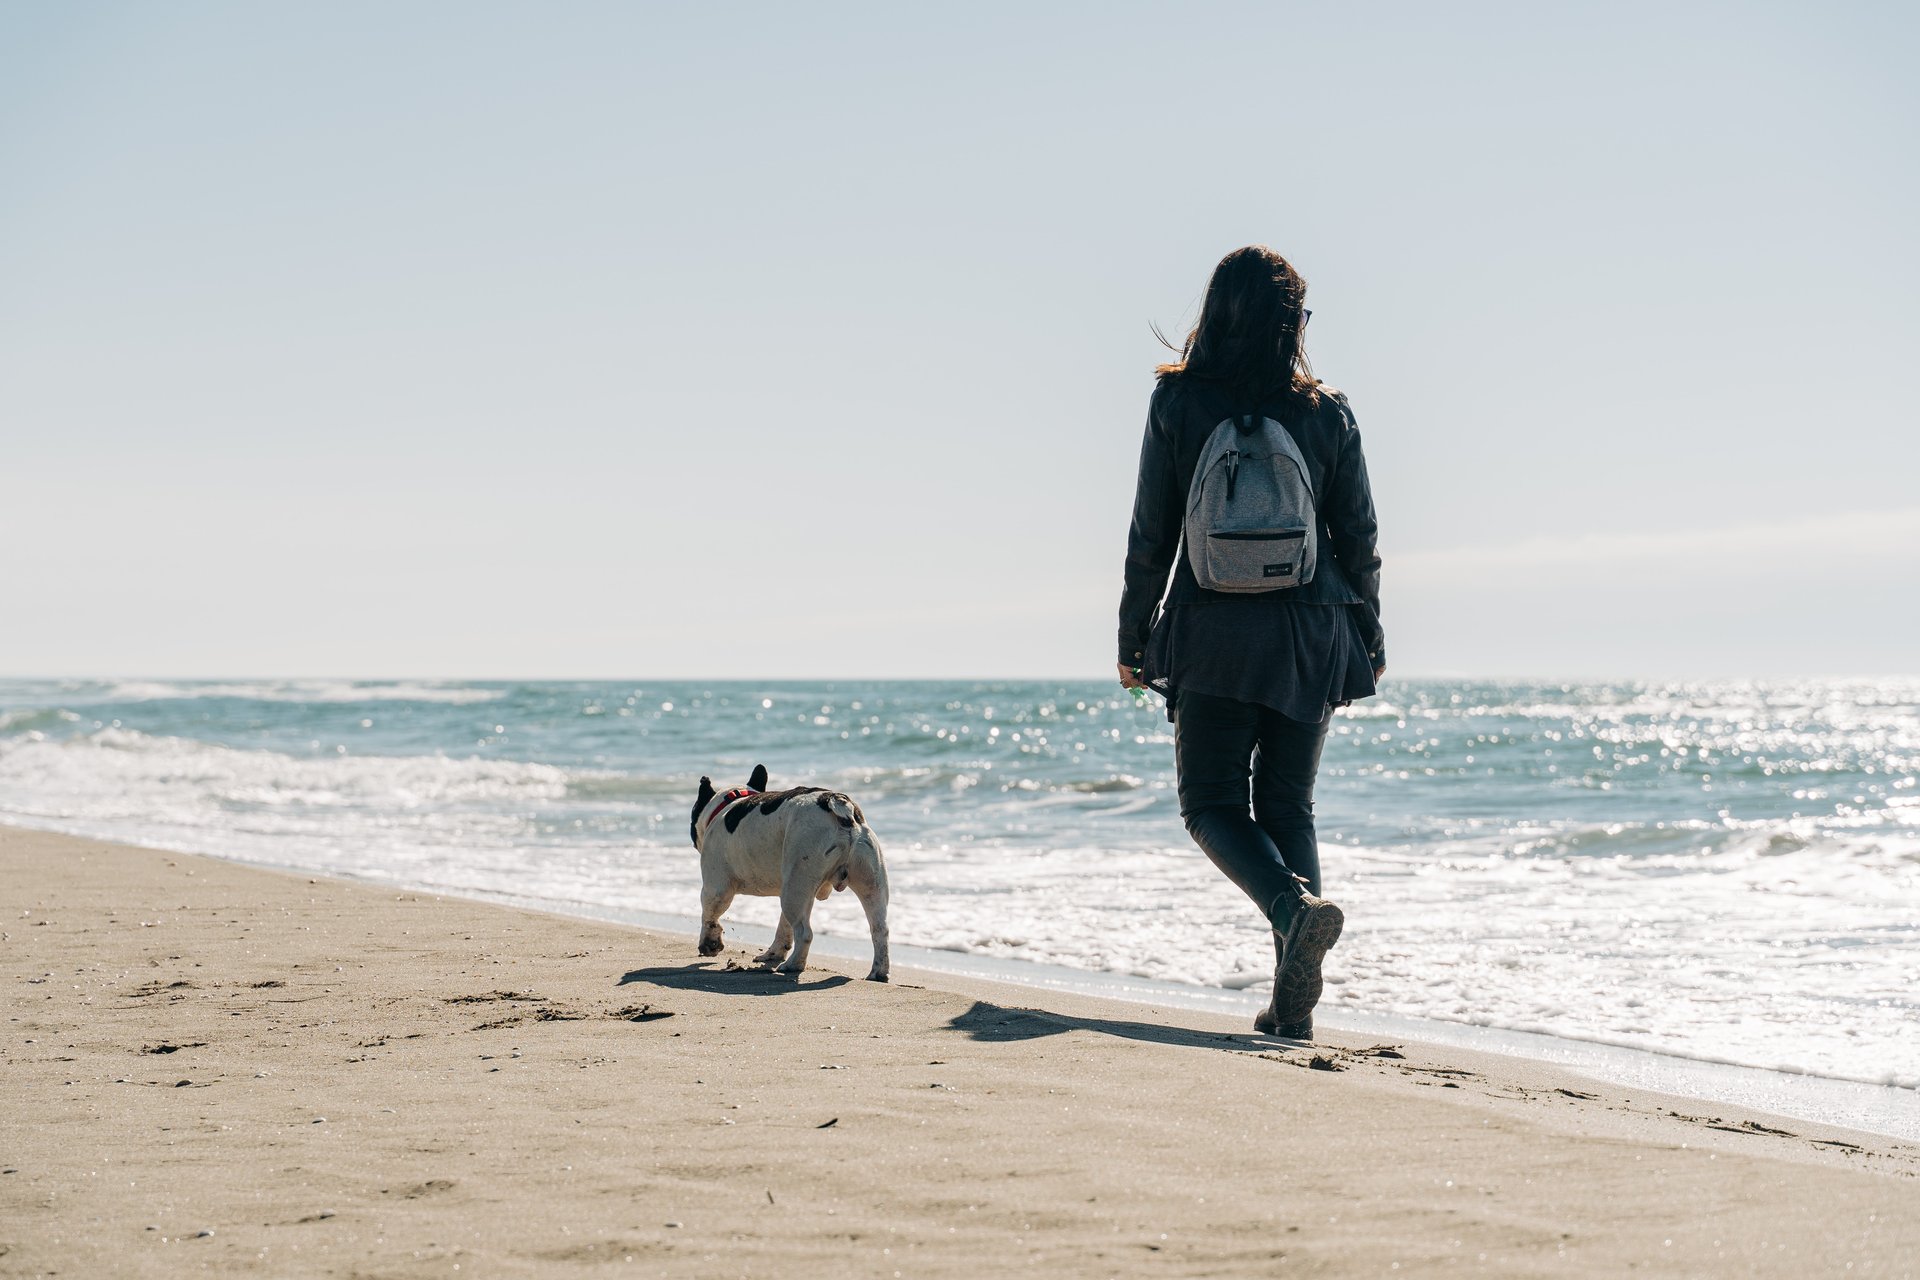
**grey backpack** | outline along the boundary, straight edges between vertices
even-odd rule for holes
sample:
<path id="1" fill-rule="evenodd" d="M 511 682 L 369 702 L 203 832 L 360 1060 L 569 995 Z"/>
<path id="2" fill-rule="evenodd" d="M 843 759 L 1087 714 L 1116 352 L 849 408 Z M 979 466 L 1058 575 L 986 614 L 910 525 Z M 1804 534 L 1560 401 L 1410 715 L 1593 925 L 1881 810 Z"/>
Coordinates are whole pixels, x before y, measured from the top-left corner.
<path id="1" fill-rule="evenodd" d="M 1200 588 L 1229 593 L 1257 593 L 1298 586 L 1313 580 L 1316 564 L 1318 516 L 1305 461 L 1291 435 L 1282 424 L 1257 412 L 1226 418 L 1214 428 L 1202 450 L 1190 486 L 1184 532 L 1188 555 Z"/>

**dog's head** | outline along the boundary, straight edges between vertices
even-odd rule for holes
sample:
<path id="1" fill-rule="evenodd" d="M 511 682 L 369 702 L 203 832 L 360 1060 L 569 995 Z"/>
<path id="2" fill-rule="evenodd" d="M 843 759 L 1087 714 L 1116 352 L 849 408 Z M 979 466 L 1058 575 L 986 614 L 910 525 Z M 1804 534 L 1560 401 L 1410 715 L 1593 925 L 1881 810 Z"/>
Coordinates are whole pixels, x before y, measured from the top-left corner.
<path id="1" fill-rule="evenodd" d="M 701 815 L 717 793 L 709 777 L 704 775 L 700 779 L 699 788 L 692 809 L 690 825 L 690 837 L 695 846 L 699 845 L 699 821 Z M 746 785 L 751 791 L 760 792 L 767 790 L 768 772 L 764 764 L 756 764 Z"/>

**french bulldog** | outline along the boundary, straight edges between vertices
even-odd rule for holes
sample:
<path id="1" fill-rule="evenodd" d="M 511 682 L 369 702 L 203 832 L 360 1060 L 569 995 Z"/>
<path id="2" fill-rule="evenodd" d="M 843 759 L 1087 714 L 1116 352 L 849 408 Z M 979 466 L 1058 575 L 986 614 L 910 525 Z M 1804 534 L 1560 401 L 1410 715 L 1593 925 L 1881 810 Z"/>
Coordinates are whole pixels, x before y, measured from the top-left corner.
<path id="1" fill-rule="evenodd" d="M 721 917 L 737 894 L 780 897 L 781 919 L 771 944 L 753 963 L 794 976 L 804 971 L 813 936 L 809 918 L 815 900 L 825 900 L 831 892 L 850 888 L 863 904 L 875 950 L 869 981 L 888 982 L 890 969 L 887 926 L 888 880 L 882 852 L 858 804 L 845 794 L 816 787 L 797 787 L 769 792 L 766 766 L 757 764 L 746 787 L 717 793 L 709 777 L 702 776 L 692 811 L 691 838 L 700 855 L 702 872 L 700 954 L 708 957 L 723 950 Z"/>

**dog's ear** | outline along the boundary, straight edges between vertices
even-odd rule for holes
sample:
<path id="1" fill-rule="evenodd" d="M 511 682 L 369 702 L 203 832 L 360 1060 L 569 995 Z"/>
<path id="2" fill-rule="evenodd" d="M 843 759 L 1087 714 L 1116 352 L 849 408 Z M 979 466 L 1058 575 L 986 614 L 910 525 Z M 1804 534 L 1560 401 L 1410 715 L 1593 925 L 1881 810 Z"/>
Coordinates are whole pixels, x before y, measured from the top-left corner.
<path id="1" fill-rule="evenodd" d="M 715 793 L 710 778 L 703 775 L 700 779 L 699 789 L 692 810 L 690 825 L 690 838 L 697 849 L 700 843 L 699 819 L 702 812 L 712 799 Z"/>
<path id="2" fill-rule="evenodd" d="M 765 791 L 768 783 L 768 772 L 764 764 L 756 764 L 750 776 L 748 783 L 749 788 L 755 791 Z"/>

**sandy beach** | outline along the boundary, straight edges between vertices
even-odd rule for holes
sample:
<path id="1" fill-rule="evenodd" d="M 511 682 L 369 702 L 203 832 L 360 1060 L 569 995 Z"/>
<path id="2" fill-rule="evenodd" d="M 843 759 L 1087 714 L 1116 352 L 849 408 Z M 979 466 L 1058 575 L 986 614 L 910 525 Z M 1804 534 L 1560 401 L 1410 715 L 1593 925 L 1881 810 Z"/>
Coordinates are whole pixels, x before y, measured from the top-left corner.
<path id="1" fill-rule="evenodd" d="M 1910 1143 L 1622 1089 L 1520 1060 L 1334 1036 L 1308 1048 L 1206 1016 L 896 970 L 894 985 L 867 984 L 829 957 L 797 983 L 741 969 L 743 947 L 703 962 L 691 938 L 42 833 L 0 828 L 0 961 L 9 998 L 1 1054 L 0 1275 L 126 1276 L 225 1273 L 378 1277 L 547 1274 L 976 1276 L 1021 1271 L 1054 1276 L 1439 1273 L 1916 1274 L 1920 1261 L 1920 1149 Z"/>

